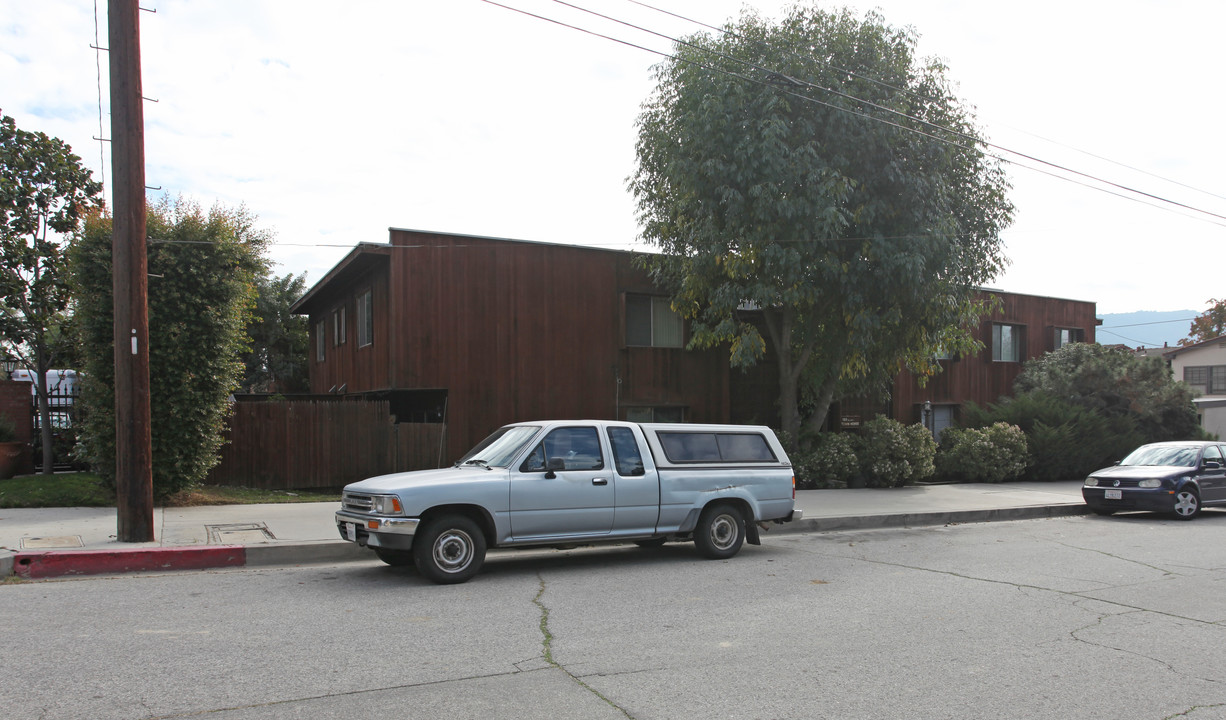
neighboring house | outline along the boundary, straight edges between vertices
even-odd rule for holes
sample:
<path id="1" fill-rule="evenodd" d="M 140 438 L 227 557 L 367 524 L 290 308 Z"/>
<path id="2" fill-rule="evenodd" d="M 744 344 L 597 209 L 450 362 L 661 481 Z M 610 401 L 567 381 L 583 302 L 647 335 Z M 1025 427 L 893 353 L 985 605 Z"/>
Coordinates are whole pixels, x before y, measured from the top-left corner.
<path id="1" fill-rule="evenodd" d="M 568 418 L 778 424 L 776 365 L 768 360 L 746 371 L 729 370 L 727 348 L 697 352 L 684 350 L 688 337 L 685 325 L 630 252 L 399 229 L 391 229 L 389 244 L 360 244 L 293 306 L 293 313 L 309 315 L 311 334 L 311 392 L 387 396 L 398 422 L 443 422 L 446 429 L 446 458 L 453 460 L 499 425 L 517 421 Z M 1071 342 L 1094 342 L 1095 303 L 986 291 L 1000 299 L 1000 309 L 978 328 L 986 348 L 979 354 L 940 361 L 945 370 L 922 387 L 909 373 L 899 374 L 889 403 L 845 402 L 832 409 L 829 426 L 850 428 L 880 412 L 905 422 L 926 421 L 936 432 L 954 422 L 962 405 L 970 401 L 983 405 L 1009 393 L 1023 361 Z"/>
<path id="2" fill-rule="evenodd" d="M 1169 349 L 1162 354 L 1172 371 L 1175 380 L 1181 380 L 1191 386 L 1197 396 L 1194 400 L 1203 429 L 1220 437 L 1226 437 L 1226 337 L 1219 337 L 1188 346 Z"/>
<path id="3" fill-rule="evenodd" d="M 397 229 L 391 229 L 389 244 L 360 244 L 292 306 L 293 313 L 310 315 L 310 391 L 317 393 L 367 394 L 378 391 L 390 398 L 397 421 L 442 422 L 446 428 L 444 457 L 450 462 L 503 423 L 565 418 L 612 418 L 639 421 L 730 422 L 727 350 L 687 352 L 685 325 L 630 252 Z"/>

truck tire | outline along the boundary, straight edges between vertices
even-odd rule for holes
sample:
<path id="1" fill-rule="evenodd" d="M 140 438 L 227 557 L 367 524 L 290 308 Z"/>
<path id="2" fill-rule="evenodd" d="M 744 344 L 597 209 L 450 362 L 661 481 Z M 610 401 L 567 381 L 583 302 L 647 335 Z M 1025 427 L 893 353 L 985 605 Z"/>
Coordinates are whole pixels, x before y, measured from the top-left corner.
<path id="1" fill-rule="evenodd" d="M 466 582 L 478 572 L 483 564 L 486 552 L 486 541 L 483 533 L 474 521 L 462 515 L 442 515 L 427 522 L 418 531 L 414 538 L 412 553 L 417 569 L 422 576 L 438 584 L 456 584 Z"/>
<path id="2" fill-rule="evenodd" d="M 737 507 L 729 503 L 720 503 L 709 505 L 702 513 L 694 532 L 694 541 L 698 552 L 706 558 L 715 559 L 724 559 L 733 557 L 738 553 L 745 539 L 745 518 Z"/>
<path id="3" fill-rule="evenodd" d="M 393 567 L 401 567 L 413 564 L 414 560 L 411 551 L 377 547 L 373 547 L 373 549 L 380 560 L 386 564 Z"/>

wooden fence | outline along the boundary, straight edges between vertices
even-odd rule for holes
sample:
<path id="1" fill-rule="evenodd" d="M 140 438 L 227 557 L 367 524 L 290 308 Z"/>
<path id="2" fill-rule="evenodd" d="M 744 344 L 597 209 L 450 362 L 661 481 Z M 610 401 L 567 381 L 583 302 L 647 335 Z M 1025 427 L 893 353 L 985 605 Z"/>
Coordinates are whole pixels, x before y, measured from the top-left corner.
<path id="1" fill-rule="evenodd" d="M 205 480 L 205 484 L 271 489 L 336 488 L 367 477 L 394 472 L 439 467 L 445 425 L 434 423 L 394 423 L 387 400 L 289 398 L 235 402 L 225 444 L 220 451 L 220 461 Z"/>

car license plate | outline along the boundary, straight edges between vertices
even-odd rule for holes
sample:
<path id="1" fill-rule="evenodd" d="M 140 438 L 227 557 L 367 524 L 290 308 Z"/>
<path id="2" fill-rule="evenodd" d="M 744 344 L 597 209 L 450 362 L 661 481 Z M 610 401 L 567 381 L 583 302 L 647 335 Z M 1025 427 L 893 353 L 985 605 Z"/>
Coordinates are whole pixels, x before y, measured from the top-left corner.
<path id="1" fill-rule="evenodd" d="M 356 531 L 356 525 L 353 523 L 345 523 L 346 533 L 347 539 L 352 542 L 357 542 Z"/>
<path id="2" fill-rule="evenodd" d="M 1118 500 L 1122 499 L 1122 491 L 1119 489 L 1106 489 L 1104 494 L 1104 498 L 1110 500 Z"/>

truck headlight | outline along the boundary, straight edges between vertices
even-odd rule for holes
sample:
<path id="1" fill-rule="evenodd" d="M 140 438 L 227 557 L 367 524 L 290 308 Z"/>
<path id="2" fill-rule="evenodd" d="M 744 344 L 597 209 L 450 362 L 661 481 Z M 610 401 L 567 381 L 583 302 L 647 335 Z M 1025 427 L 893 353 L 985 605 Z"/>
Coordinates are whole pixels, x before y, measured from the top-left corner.
<path id="1" fill-rule="evenodd" d="M 376 495 L 371 497 L 371 509 L 372 513 L 382 515 L 403 515 L 403 507 L 398 497 L 393 495 L 383 496 Z"/>

